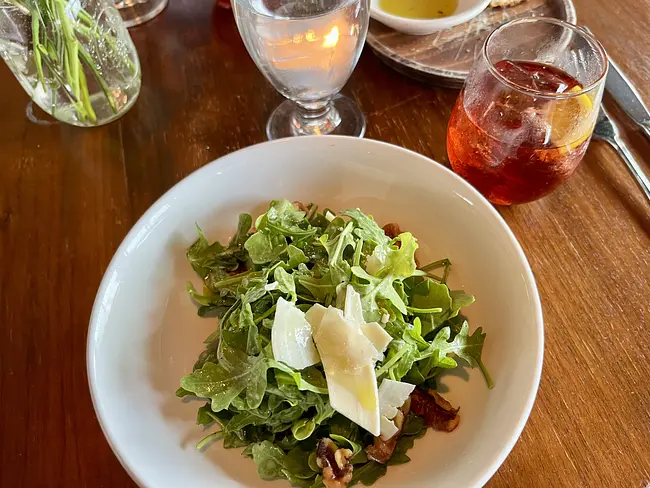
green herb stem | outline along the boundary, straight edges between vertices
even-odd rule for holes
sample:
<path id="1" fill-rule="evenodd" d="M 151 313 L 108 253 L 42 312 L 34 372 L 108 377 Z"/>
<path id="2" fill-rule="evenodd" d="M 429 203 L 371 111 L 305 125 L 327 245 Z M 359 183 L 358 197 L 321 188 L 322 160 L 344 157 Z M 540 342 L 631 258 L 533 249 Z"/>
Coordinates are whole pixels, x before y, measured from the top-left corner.
<path id="1" fill-rule="evenodd" d="M 213 441 L 218 440 L 223 438 L 223 432 L 219 431 L 208 435 L 199 441 L 196 445 L 196 450 L 200 450 L 204 448 L 208 445 L 212 443 Z"/>
<path id="2" fill-rule="evenodd" d="M 32 12 L 32 36 L 34 57 L 34 61 L 36 66 L 38 77 L 39 82 L 42 86 L 44 91 L 46 89 L 45 80 L 42 65 L 41 55 L 40 30 L 40 20 L 36 14 L 36 12 Z"/>
<path id="3" fill-rule="evenodd" d="M 275 304 L 253 321 L 256 325 L 263 321 L 266 317 L 267 318 L 275 312 L 277 305 L 278 304 Z"/>
<path id="4" fill-rule="evenodd" d="M 107 84 L 99 72 L 96 66 L 91 57 L 86 50 L 81 46 L 79 50 L 79 55 L 86 64 L 91 71 L 105 96 L 113 113 L 117 115 L 118 110 L 113 97 Z"/>

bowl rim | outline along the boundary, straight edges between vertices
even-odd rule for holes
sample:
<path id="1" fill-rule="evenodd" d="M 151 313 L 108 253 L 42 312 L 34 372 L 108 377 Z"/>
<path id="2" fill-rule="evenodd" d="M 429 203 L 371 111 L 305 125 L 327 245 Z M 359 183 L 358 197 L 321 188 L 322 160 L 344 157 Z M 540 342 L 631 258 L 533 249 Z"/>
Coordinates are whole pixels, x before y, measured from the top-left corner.
<path id="1" fill-rule="evenodd" d="M 327 136 L 304 136 L 261 142 L 224 155 L 208 163 L 182 178 L 155 200 L 130 229 L 116 250 L 103 276 L 94 301 L 90 317 L 86 345 L 86 369 L 91 400 L 101 429 L 113 453 L 134 482 L 141 488 L 153 488 L 145 482 L 138 472 L 137 467 L 125 457 L 113 436 L 107 415 L 99 401 L 100 393 L 96 383 L 95 354 L 96 337 L 99 331 L 99 319 L 102 301 L 110 285 L 111 278 L 130 243 L 138 234 L 139 230 L 153 215 L 161 202 L 202 176 L 216 166 L 225 165 L 224 160 L 230 159 L 255 147 L 265 145 L 290 145 L 297 140 L 306 141 L 323 139 L 328 142 L 347 141 L 342 143 L 359 143 L 386 149 L 397 150 L 407 155 L 424 161 L 447 173 L 462 186 L 469 190 L 495 219 L 510 241 L 524 267 L 524 277 L 532 292 L 532 302 L 536 313 L 534 318 L 537 343 L 534 375 L 519 420 L 510 435 L 507 442 L 498 449 L 498 454 L 478 472 L 470 486 L 478 488 L 486 484 L 503 463 L 518 440 L 529 418 L 540 384 L 543 363 L 544 341 L 544 328 L 542 308 L 537 285 L 530 265 L 521 246 L 507 223 L 487 199 L 462 178 L 445 166 L 430 158 L 406 148 L 378 140 L 343 136 L 329 135 Z M 231 162 L 228 166 L 235 164 Z"/>
<path id="2" fill-rule="evenodd" d="M 385 21 L 390 22 L 394 25 L 398 24 L 407 25 L 414 28 L 441 27 L 449 25 L 454 26 L 466 22 L 475 17 L 485 10 L 489 4 L 491 0 L 473 0 L 474 4 L 462 10 L 455 11 L 452 15 L 438 18 L 428 19 L 420 19 L 401 16 L 389 13 L 379 7 L 379 0 L 371 0 L 370 7 L 371 16 L 381 22 Z"/>

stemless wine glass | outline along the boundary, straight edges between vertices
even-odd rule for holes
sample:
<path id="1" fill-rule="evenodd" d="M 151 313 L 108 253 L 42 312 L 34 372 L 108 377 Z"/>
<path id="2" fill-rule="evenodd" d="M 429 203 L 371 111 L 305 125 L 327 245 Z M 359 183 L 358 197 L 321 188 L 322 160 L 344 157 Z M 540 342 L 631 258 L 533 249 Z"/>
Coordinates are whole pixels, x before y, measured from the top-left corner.
<path id="1" fill-rule="evenodd" d="M 448 155 L 453 169 L 473 185 L 495 204 L 507 205 L 528 202 L 546 195 L 571 176 L 585 153 L 598 115 L 608 66 L 607 56 L 599 42 L 583 29 L 557 19 L 545 18 L 526 18 L 507 22 L 488 36 L 453 110 L 448 129 L 447 142 Z"/>
<path id="2" fill-rule="evenodd" d="M 369 18 L 369 0 L 233 0 L 232 5 L 238 28 L 248 51 L 257 66 L 276 89 L 288 99 L 275 109 L 266 125 L 269 139 L 303 135 L 340 134 L 362 137 L 365 132 L 365 119 L 356 103 L 338 93 L 347 81 L 359 58 L 367 33 Z"/>

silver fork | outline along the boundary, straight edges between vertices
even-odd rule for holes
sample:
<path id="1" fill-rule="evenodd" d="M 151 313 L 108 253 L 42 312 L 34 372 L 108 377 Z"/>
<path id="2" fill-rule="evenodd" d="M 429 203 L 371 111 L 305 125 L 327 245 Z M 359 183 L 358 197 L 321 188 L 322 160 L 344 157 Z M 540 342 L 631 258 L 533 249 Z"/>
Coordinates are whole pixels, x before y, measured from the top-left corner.
<path id="1" fill-rule="evenodd" d="M 619 130 L 605 109 L 601 107 L 593 133 L 593 138 L 602 140 L 610 144 L 622 159 L 635 179 L 650 203 L 650 181 L 643 171 L 626 145 L 620 137 Z"/>

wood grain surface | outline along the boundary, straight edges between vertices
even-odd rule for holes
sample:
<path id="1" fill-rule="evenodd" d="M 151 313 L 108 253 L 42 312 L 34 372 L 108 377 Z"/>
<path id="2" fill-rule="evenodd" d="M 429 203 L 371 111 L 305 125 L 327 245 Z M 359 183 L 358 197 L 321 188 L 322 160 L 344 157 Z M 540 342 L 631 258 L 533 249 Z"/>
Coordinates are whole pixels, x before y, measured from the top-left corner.
<path id="1" fill-rule="evenodd" d="M 97 287 L 110 258 L 129 229 L 155 199 L 186 175 L 221 155 L 264 140 L 264 121 L 281 99 L 265 81 L 244 50 L 230 13 L 201 0 L 172 0 L 162 16 L 131 31 L 142 61 L 144 81 L 139 101 L 122 120 L 98 129 L 81 129 L 44 121 L 5 66 L 0 66 L 0 427 L 0 486 L 10 488 L 68 487 L 135 487 L 112 453 L 98 425 L 88 393 L 85 362 L 87 324 Z M 650 481 L 650 209 L 623 165 L 610 148 L 594 142 L 575 176 L 549 197 L 529 205 L 499 209 L 519 239 L 531 263 L 540 288 L 546 323 L 545 361 L 541 386 L 530 420 L 514 450 L 487 486 L 492 487 L 648 487 Z M 358 101 L 368 117 L 368 137 L 404 146 L 446 163 L 445 142 L 446 125 L 457 91 L 422 85 L 387 68 L 367 49 L 344 91 Z M 648 0 L 576 0 L 579 21 L 589 26 L 650 102 L 649 7 Z M 628 141 L 650 175 L 650 145 L 621 118 Z"/>
<path id="2" fill-rule="evenodd" d="M 576 13 L 572 0 L 527 0 L 517 5 L 506 8 L 488 8 L 475 18 L 454 28 L 423 36 L 413 36 L 400 33 L 375 20 L 371 20 L 367 40 L 368 44 L 383 61 L 395 69 L 407 75 L 423 81 L 427 81 L 441 86 L 458 87 L 462 86 L 477 54 L 483 45 L 486 37 L 497 27 L 503 23 L 516 18 L 533 16 L 538 17 L 555 17 L 572 23 L 576 21 Z"/>

